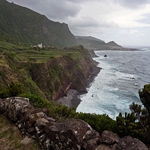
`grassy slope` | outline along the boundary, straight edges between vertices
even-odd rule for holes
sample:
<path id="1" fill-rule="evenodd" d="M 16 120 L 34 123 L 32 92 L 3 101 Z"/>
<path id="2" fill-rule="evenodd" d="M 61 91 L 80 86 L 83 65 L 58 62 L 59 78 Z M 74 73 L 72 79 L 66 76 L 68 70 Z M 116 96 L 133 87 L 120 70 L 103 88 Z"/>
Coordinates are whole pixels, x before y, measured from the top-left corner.
<path id="1" fill-rule="evenodd" d="M 69 81 L 70 82 L 77 76 L 81 77 L 81 79 L 85 78 L 84 75 L 88 72 L 87 67 L 87 61 L 89 66 L 91 62 L 91 61 L 86 51 L 81 48 L 83 47 L 77 47 L 61 49 L 48 48 L 46 49 L 35 49 L 23 46 L 24 45 L 17 45 L 3 41 L 0 41 L 0 59 L 1 57 L 0 64 L 0 90 L 4 89 L 3 88 L 8 86 L 12 81 L 15 82 L 21 83 L 26 88 L 25 90 L 38 95 L 41 96 L 45 96 L 44 92 L 47 93 L 46 95 L 54 94 L 60 92 L 58 91 L 63 92 L 63 87 L 67 88 L 66 87 Z M 41 90 L 44 86 L 42 85 L 45 85 L 45 90 Z M 48 83 L 45 82 L 49 82 L 48 86 Z"/>
<path id="2" fill-rule="evenodd" d="M 0 149 L 3 150 L 13 149 L 18 150 L 39 150 L 39 145 L 36 143 L 28 144 L 27 146 L 22 144 L 21 143 L 21 142 L 24 138 L 21 134 L 17 127 L 15 127 L 13 123 L 8 120 L 7 118 L 2 115 L 0 115 Z"/>
<path id="3" fill-rule="evenodd" d="M 42 44 L 47 45 L 58 47 L 71 46 L 76 44 L 75 39 L 75 38 L 70 31 L 67 25 L 68 24 L 62 23 L 54 22 L 50 20 L 43 15 L 41 15 L 31 10 L 24 7 L 19 6 L 15 4 L 7 2 L 6 0 L 0 0 L 0 28 L 0 39 L 4 39 L 8 41 L 13 41 L 26 43 L 34 45 L 36 45 L 40 43 L 44 43 Z"/>
<path id="4" fill-rule="evenodd" d="M 2 42 L 2 40 L 0 44 L 4 46 L 0 48 L 0 92 L 5 88 L 3 87 L 7 87 L 11 81 L 19 82 L 23 83 L 25 88 L 24 91 L 28 92 L 30 92 L 23 96 L 28 97 L 33 105 L 37 107 L 42 107 L 47 108 L 50 115 L 55 118 L 59 120 L 66 118 L 76 118 L 81 119 L 87 122 L 96 130 L 101 133 L 104 130 L 110 130 L 114 132 L 118 132 L 117 127 L 117 122 L 113 120 L 106 115 L 87 114 L 81 113 L 75 113 L 75 109 L 70 109 L 66 107 L 58 105 L 46 100 L 44 96 L 44 92 L 41 91 L 37 85 L 31 78 L 28 73 L 28 67 L 29 67 L 34 64 L 35 65 L 39 66 L 49 60 L 53 59 L 60 60 L 60 62 L 63 62 L 65 57 L 62 58 L 64 59 L 60 59 L 63 55 L 64 56 L 68 56 L 67 59 L 72 62 L 72 60 L 75 60 L 75 65 L 71 66 L 70 71 L 74 66 L 74 69 L 80 70 L 81 69 L 82 70 L 84 68 L 80 68 L 80 66 L 82 62 L 83 57 L 86 57 L 87 54 L 83 54 L 83 50 L 82 47 L 67 48 L 62 50 L 58 49 L 54 49 L 36 50 L 26 47 L 22 47 L 22 49 L 17 49 L 18 45 L 10 44 L 12 43 Z M 4 144 L 0 146 L 9 145 L 8 143 L 12 143 L 8 140 L 10 139 L 10 134 L 13 138 L 13 135 L 11 135 L 8 131 L 13 132 L 17 133 L 10 126 L 10 130 L 7 126 L 6 127 L 4 126 L 8 124 L 7 123 L 3 122 L 4 118 L 3 118 L 1 119 L 0 120 L 0 125 L 1 129 L 0 132 L 0 141 L 2 137 L 2 144 L 4 140 Z M 51 70 L 50 72 L 53 73 L 52 80 L 56 79 L 58 84 L 62 79 L 59 78 L 60 72 L 60 70 L 58 70 L 57 65 L 54 65 L 56 68 Z M 21 147 L 20 142 L 14 141 L 12 142 L 15 143 L 19 143 L 14 145 L 16 147 Z M 81 65 L 83 65 L 86 72 L 85 63 Z M 29 93 L 36 94 L 34 95 L 30 95 Z M 0 147 L 1 150 L 4 147 Z M 6 129 L 8 130 L 7 132 L 5 129 Z M 63 63 L 59 64 L 62 65 Z M 67 72 L 64 73 L 67 74 Z M 44 98 L 39 98 L 42 97 Z"/>

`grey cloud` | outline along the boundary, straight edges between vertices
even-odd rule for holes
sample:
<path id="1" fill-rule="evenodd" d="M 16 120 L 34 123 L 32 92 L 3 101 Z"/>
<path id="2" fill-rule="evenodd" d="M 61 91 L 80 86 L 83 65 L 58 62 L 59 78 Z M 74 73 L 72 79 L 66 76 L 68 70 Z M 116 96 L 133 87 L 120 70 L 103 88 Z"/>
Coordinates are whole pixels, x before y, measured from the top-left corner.
<path id="1" fill-rule="evenodd" d="M 47 0 L 43 1 L 39 0 L 8 0 L 9 2 L 13 2 L 12 1 L 17 4 L 27 7 L 33 10 L 45 15 L 50 19 L 59 20 L 57 19 L 63 20 L 69 17 L 69 16 L 73 17 L 77 15 L 79 13 L 80 9 L 81 9 L 79 4 L 78 3 L 74 3 L 68 0 Z"/>
<path id="2" fill-rule="evenodd" d="M 37 6 L 39 7 L 38 9 L 44 12 L 45 12 L 45 13 L 49 18 L 58 19 L 65 19 L 71 16 L 72 17 L 76 16 L 79 12 L 80 10 L 80 6 L 77 6 L 79 5 L 66 1 L 68 0 L 64 1 L 56 0 L 55 1 L 51 0 L 47 0 L 46 4 L 44 1 L 44 4 L 42 0 L 40 3 L 41 5 Z M 42 4 L 43 7 L 41 7 Z"/>
<path id="3" fill-rule="evenodd" d="M 90 2 L 97 1 L 102 1 L 100 0 L 66 0 L 71 2 L 74 3 L 82 3 L 92 1 Z"/>
<path id="4" fill-rule="evenodd" d="M 70 24 L 73 24 L 74 26 L 83 27 L 94 27 L 99 26 L 99 22 L 90 17 L 80 17 L 82 18 L 78 18 L 74 20 L 73 18 L 73 20 L 69 20 Z"/>
<path id="5" fill-rule="evenodd" d="M 104 21 L 100 20 L 102 21 L 98 21 L 90 17 L 83 17 L 79 19 L 75 19 L 74 21 L 68 21 L 71 23 L 68 23 L 72 26 L 74 26 L 82 28 L 95 28 L 97 27 L 100 28 L 98 27 L 103 28 L 101 27 L 106 28 L 118 27 L 118 25 L 113 22 Z"/>
<path id="6" fill-rule="evenodd" d="M 70 19 L 69 24 L 69 26 L 72 32 L 76 35 L 87 35 L 91 33 L 95 34 L 96 35 L 97 33 L 102 34 L 103 30 L 103 29 L 114 28 L 118 27 L 118 25 L 113 22 L 102 21 L 98 22 L 99 21 L 92 19 L 94 18 L 86 17 L 81 17 L 83 18 L 72 21 Z"/>
<path id="7" fill-rule="evenodd" d="M 135 9 L 138 8 L 142 7 L 147 4 L 149 3 L 150 5 L 150 1 L 148 0 L 113 0 L 114 2 L 124 7 L 126 7 L 134 9 L 135 7 Z"/>

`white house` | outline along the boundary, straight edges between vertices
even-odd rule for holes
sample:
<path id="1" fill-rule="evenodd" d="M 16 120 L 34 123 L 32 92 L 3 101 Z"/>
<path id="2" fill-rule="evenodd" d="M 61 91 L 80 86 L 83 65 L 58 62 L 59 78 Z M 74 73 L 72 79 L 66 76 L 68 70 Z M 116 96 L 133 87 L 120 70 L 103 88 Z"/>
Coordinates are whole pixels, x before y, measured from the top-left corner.
<path id="1" fill-rule="evenodd" d="M 40 44 L 38 44 L 37 47 L 42 48 L 42 43 Z"/>

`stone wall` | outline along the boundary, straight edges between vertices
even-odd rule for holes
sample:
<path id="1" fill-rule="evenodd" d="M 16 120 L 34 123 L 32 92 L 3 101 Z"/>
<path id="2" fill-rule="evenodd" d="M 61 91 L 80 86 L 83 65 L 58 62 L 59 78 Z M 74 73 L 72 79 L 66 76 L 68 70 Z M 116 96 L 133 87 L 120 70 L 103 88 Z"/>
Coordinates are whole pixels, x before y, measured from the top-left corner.
<path id="1" fill-rule="evenodd" d="M 130 150 L 134 149 L 139 150 L 148 150 L 146 146 L 141 142 L 137 139 L 134 139 L 130 137 L 126 137 L 121 139 L 115 134 L 109 131 L 104 131 L 101 136 L 100 134 L 91 128 L 91 126 L 82 120 L 76 119 L 69 119 L 63 122 L 57 122 L 55 119 L 48 116 L 40 109 L 35 109 L 30 103 L 28 98 L 14 97 L 5 99 L 4 100 L 0 99 L 0 113 L 3 114 L 8 117 L 11 121 L 15 123 L 16 125 L 20 130 L 22 134 L 39 141 L 40 144 L 42 149 L 47 150 L 103 150 Z"/>

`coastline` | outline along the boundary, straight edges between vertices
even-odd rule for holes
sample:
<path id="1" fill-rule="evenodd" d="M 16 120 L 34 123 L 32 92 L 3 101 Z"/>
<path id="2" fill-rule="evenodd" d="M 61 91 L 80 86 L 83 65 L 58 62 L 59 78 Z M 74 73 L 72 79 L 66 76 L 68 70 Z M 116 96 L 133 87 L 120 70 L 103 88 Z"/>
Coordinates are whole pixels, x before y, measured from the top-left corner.
<path id="1" fill-rule="evenodd" d="M 66 96 L 63 97 L 57 100 L 57 102 L 70 108 L 72 107 L 73 108 L 77 108 L 81 101 L 80 96 L 81 95 L 87 92 L 88 91 L 84 92 L 81 92 L 74 89 L 69 89 Z M 93 68 L 93 72 L 89 74 L 89 78 L 88 76 L 86 83 L 86 88 L 90 87 L 91 83 L 93 82 L 95 78 L 98 74 L 100 72 L 101 68 L 97 67 L 97 65 Z M 96 62 L 95 62 L 96 64 L 98 63 Z"/>
<path id="2" fill-rule="evenodd" d="M 81 101 L 80 96 L 81 95 L 86 93 L 88 91 L 84 92 L 80 92 L 74 89 L 70 89 L 69 91 L 68 89 L 67 96 L 65 96 L 59 99 L 58 102 L 59 102 L 63 105 L 70 107 L 77 108 Z M 95 60 L 93 60 L 95 64 L 95 66 L 92 73 L 90 74 L 89 75 L 89 76 L 86 82 L 86 89 L 91 86 L 91 84 L 94 80 L 95 78 L 98 74 L 102 68 L 101 68 L 97 66 L 98 64 L 99 63 L 95 61 Z M 129 49 L 127 50 L 116 50 L 119 51 L 141 51 L 138 49 Z M 92 57 L 97 57 L 96 55 Z"/>

